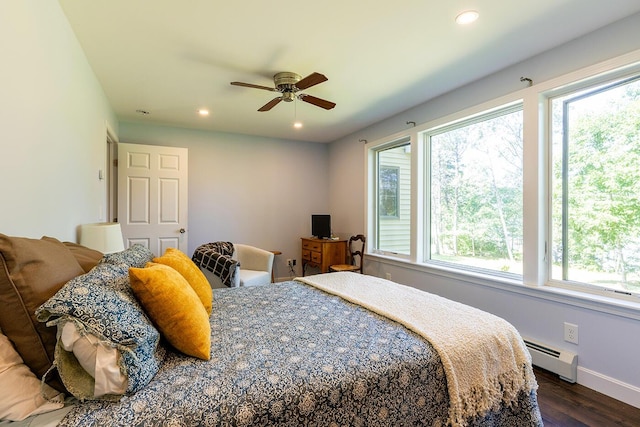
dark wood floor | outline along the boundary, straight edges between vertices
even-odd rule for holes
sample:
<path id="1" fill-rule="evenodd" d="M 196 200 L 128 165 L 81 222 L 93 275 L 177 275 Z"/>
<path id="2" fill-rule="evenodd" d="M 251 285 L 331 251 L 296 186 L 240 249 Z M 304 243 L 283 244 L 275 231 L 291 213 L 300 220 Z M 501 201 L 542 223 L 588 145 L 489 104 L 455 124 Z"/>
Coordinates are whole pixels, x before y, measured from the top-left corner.
<path id="1" fill-rule="evenodd" d="M 534 368 L 539 387 L 538 392 L 538 400 L 545 427 L 554 427 L 559 426 L 564 427 L 581 426 L 600 427 L 617 426 L 640 427 L 640 409 L 631 406 L 616 400 L 578 384 L 571 384 L 562 380 L 555 374 L 540 369 Z"/>

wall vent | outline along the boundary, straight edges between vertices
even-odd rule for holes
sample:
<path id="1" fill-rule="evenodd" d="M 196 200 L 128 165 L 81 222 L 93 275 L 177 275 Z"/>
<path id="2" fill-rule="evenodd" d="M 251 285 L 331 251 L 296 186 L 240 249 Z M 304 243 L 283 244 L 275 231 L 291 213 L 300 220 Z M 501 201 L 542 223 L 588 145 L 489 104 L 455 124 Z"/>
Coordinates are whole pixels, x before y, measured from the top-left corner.
<path id="1" fill-rule="evenodd" d="M 555 349 L 530 339 L 525 338 L 524 342 L 532 357 L 532 364 L 557 374 L 564 380 L 571 383 L 577 382 L 577 354 L 564 350 Z"/>

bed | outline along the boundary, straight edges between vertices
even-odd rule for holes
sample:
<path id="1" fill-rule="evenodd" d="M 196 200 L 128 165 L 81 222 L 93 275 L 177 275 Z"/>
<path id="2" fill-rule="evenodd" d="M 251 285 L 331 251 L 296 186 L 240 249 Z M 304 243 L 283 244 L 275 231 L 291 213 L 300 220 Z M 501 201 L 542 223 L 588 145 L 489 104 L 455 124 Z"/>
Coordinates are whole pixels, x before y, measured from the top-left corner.
<path id="1" fill-rule="evenodd" d="M 71 426 L 99 425 L 238 426 L 287 426 L 398 425 L 541 426 L 542 422 L 536 398 L 536 385 L 529 359 L 521 339 L 513 327 L 497 317 L 445 299 L 385 280 L 355 273 L 330 273 L 264 286 L 212 290 L 211 314 L 207 316 L 210 358 L 189 356 L 174 347 L 162 332 L 152 353 L 137 355 L 137 359 L 151 358 L 157 366 L 148 381 L 132 392 L 98 398 L 68 398 L 64 407 L 52 412 L 31 416 L 24 421 L 32 425 L 39 420 L 48 425 Z M 83 272 L 64 283 L 35 310 L 42 314 L 42 307 L 54 310 L 56 295 L 63 295 L 69 283 L 87 282 L 83 277 L 100 268 L 103 259 L 68 243 Z M 5 273 L 15 270 L 15 260 L 0 239 Z M 15 334 L 4 320 L 0 327 L 10 337 Z M 3 312 L 7 306 L 6 291 L 0 290 Z M 47 319 L 54 331 L 56 319 L 65 317 L 58 314 Z M 62 251 L 66 244 L 55 241 L 55 247 Z"/>

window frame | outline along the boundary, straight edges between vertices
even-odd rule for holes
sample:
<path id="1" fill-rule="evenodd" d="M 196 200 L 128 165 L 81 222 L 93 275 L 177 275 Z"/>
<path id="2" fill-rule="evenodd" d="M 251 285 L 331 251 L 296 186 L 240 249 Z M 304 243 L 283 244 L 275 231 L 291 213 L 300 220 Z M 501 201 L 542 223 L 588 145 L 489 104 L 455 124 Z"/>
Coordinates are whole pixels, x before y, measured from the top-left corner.
<path id="1" fill-rule="evenodd" d="M 368 208 L 366 214 L 367 221 L 366 228 L 369 234 L 372 238 L 367 239 L 367 251 L 371 253 L 385 255 L 405 260 L 410 259 L 410 254 L 403 254 L 379 248 L 380 226 L 378 221 L 379 215 L 379 201 L 378 196 L 379 192 L 378 179 L 378 153 L 391 149 L 407 145 L 412 149 L 414 142 L 412 136 L 405 133 L 401 133 L 367 145 L 366 154 L 366 171 L 365 175 L 368 177 L 366 183 L 368 189 L 365 204 Z M 413 246 L 413 233 L 412 229 L 414 221 L 412 220 L 414 213 L 411 208 L 410 229 L 410 253 Z M 413 153 L 411 159 L 411 192 L 413 195 L 413 168 L 415 163 Z M 413 208 L 413 198 L 411 195 L 410 200 L 411 205 Z"/>
<path id="2" fill-rule="evenodd" d="M 581 84 L 603 82 L 640 72 L 640 49 L 570 72 L 509 91 L 504 95 L 465 107 L 461 98 L 441 116 L 436 115 L 444 110 L 436 108 L 427 110 L 428 117 L 411 128 L 367 142 L 363 151 L 365 167 L 365 203 L 364 207 L 365 229 L 371 236 L 375 233 L 373 213 L 375 200 L 371 185 L 373 163 L 371 150 L 378 146 L 391 143 L 401 138 L 411 138 L 412 159 L 411 196 L 411 250 L 408 256 L 376 251 L 368 240 L 367 245 L 371 261 L 393 269 L 400 268 L 409 274 L 424 273 L 435 279 L 439 277 L 541 298 L 632 318 L 640 320 L 640 298 L 594 291 L 568 283 L 557 283 L 549 280 L 547 245 L 550 237 L 551 211 L 550 176 L 550 139 L 548 98 L 568 91 L 567 87 Z M 523 275 L 519 280 L 476 272 L 423 263 L 423 245 L 416 240 L 416 235 L 424 235 L 424 223 L 423 219 L 425 204 L 422 195 L 426 180 L 424 165 L 418 160 L 424 156 L 418 134 L 423 131 L 441 126 L 511 103 L 523 102 L 523 129 Z"/>
<path id="3" fill-rule="evenodd" d="M 421 264 L 437 266 L 458 270 L 471 272 L 515 280 L 522 280 L 522 274 L 512 273 L 432 259 L 431 254 L 431 184 L 431 137 L 472 125 L 487 121 L 516 112 L 521 111 L 524 119 L 524 107 L 522 99 L 514 100 L 501 105 L 493 105 L 487 109 L 453 121 L 421 131 L 418 138 L 424 147 L 424 192 L 424 214 L 422 219 L 424 231 L 422 239 L 422 255 Z M 524 131 L 523 133 L 523 145 L 524 143 Z"/>
<path id="4" fill-rule="evenodd" d="M 552 132 L 552 104 L 555 99 L 585 91 L 595 90 L 600 85 L 599 91 L 607 90 L 612 86 L 628 81 L 640 79 L 640 62 L 635 62 L 630 64 L 614 67 L 608 70 L 572 82 L 568 82 L 560 87 L 541 92 L 541 105 L 547 113 L 542 124 L 545 130 L 546 162 L 547 185 L 546 190 L 546 216 L 547 220 L 546 233 L 546 248 L 551 247 L 553 240 L 552 226 L 553 216 L 553 205 L 552 201 L 553 191 L 553 166 L 552 147 L 553 143 Z M 553 263 L 545 249 L 545 258 L 544 285 L 549 288 L 562 289 L 587 293 L 603 297 L 640 302 L 640 293 L 630 293 L 589 283 L 562 278 L 562 279 L 553 278 L 552 273 Z M 585 95 L 575 95 L 572 100 L 581 98 Z M 567 197 L 564 189 L 563 189 L 563 198 Z M 562 233 L 567 232 L 563 228 Z"/>

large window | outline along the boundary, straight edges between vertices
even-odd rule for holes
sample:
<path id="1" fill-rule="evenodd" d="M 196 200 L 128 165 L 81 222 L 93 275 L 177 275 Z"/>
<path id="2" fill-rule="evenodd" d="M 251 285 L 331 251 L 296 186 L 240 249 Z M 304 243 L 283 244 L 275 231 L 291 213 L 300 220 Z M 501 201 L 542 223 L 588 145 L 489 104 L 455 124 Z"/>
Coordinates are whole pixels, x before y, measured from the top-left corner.
<path id="1" fill-rule="evenodd" d="M 623 57 L 525 88 L 495 100 L 427 122 L 367 146 L 367 224 L 372 254 L 380 254 L 379 263 L 409 263 L 414 270 L 440 273 L 483 284 L 490 280 L 492 285 L 507 286 L 517 283 L 533 289 L 538 287 L 555 288 L 549 295 L 562 295 L 573 298 L 585 293 L 605 304 L 609 297 L 637 303 L 640 299 L 640 56 L 639 52 L 630 57 Z"/>
<path id="2" fill-rule="evenodd" d="M 575 282 L 626 294 L 640 294 L 640 76 L 630 79 L 615 81 L 607 84 L 580 90 L 551 100 L 552 156 L 551 190 L 552 194 L 551 257 L 551 279 L 570 283 Z"/>
<path id="3" fill-rule="evenodd" d="M 425 200 L 429 200 L 427 227 L 429 235 L 426 260 L 453 264 L 461 268 L 488 270 L 496 272 L 522 274 L 523 213 L 522 209 L 523 123 L 522 107 L 519 105 L 483 115 L 426 133 L 427 153 L 426 163 L 429 167 L 429 183 Z"/>
<path id="4" fill-rule="evenodd" d="M 411 208 L 411 153 L 409 141 L 403 140 L 375 151 L 376 176 L 376 203 L 377 207 L 376 220 L 377 227 L 375 249 L 380 251 L 401 254 L 409 254 L 410 246 Z"/>

